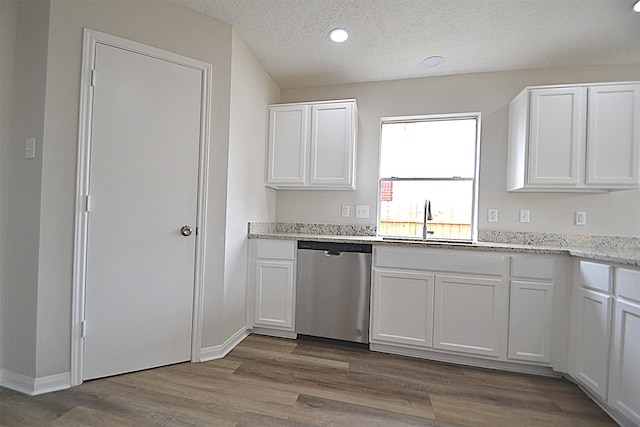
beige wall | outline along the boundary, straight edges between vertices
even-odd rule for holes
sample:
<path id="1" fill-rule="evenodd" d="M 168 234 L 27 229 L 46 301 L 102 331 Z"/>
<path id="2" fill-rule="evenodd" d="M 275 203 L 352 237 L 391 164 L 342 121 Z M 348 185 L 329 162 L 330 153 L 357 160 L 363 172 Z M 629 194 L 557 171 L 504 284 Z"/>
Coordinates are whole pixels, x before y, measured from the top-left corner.
<path id="1" fill-rule="evenodd" d="M 35 368 L 37 337 L 38 272 L 41 200 L 41 191 L 45 113 L 45 97 L 49 19 L 49 1 L 19 2 L 16 15 L 14 72 L 12 80 L 13 91 L 11 107 L 10 116 L 10 127 L 2 140 L 2 163 L 4 171 L 2 184 L 3 200 L 2 228 L 4 251 L 3 258 L 4 322 L 4 366 L 11 366 L 14 373 L 35 377 Z M 36 138 L 36 159 L 25 159 L 25 142 L 27 138 Z M 2 98 L 3 109 L 8 106 Z"/>
<path id="2" fill-rule="evenodd" d="M 13 71 L 17 24 L 18 5 L 17 0 L 0 0 L 0 184 L 0 234 L 0 367 L 4 366 L 4 326 L 6 321 L 5 290 L 8 250 L 6 243 L 6 227 L 5 223 L 8 213 L 8 192 L 4 189 L 9 178 L 8 170 L 10 166 L 9 157 L 9 148 L 12 137 L 11 133 L 13 89 Z"/>
<path id="3" fill-rule="evenodd" d="M 640 236 L 640 191 L 624 191 L 600 194 L 507 193 L 505 189 L 508 110 L 509 101 L 526 86 L 550 84 L 640 80 L 640 64 L 628 65 L 537 70 L 476 74 L 298 89 L 282 89 L 280 102 L 296 102 L 335 99 L 356 98 L 359 110 L 359 138 L 357 174 L 357 188 L 356 192 L 322 191 L 277 191 L 276 220 L 282 222 L 296 222 L 350 224 L 356 223 L 376 225 L 377 212 L 377 172 L 380 117 L 468 112 L 482 112 L 482 124 L 479 202 L 479 229 L 564 233 Z M 370 219 L 357 221 L 353 215 L 355 204 L 370 204 Z M 575 209 L 587 211 L 588 225 L 580 227 L 573 225 Z M 519 208 L 531 209 L 531 222 L 525 225 L 518 222 Z M 487 223 L 487 208 L 499 208 L 499 224 Z M 350 219 L 340 218 L 342 204 L 352 206 Z"/>
<path id="4" fill-rule="evenodd" d="M 227 212 L 223 317 L 223 334 L 228 337 L 246 326 L 246 322 L 247 246 L 247 222 L 252 221 L 275 221 L 275 191 L 264 186 L 264 179 L 266 121 L 266 106 L 277 101 L 279 97 L 279 89 L 237 33 L 233 31 L 232 47 L 231 114 L 230 124 L 227 196 Z"/>

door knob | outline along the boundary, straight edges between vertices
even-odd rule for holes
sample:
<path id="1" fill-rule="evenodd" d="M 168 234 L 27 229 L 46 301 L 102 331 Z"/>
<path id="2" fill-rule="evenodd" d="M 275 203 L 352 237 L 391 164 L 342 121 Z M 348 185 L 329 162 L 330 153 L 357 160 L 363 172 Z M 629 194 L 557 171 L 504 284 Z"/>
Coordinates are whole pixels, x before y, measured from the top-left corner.
<path id="1" fill-rule="evenodd" d="M 193 230 L 191 226 L 186 225 L 181 227 L 180 232 L 183 236 L 189 236 L 192 234 Z"/>

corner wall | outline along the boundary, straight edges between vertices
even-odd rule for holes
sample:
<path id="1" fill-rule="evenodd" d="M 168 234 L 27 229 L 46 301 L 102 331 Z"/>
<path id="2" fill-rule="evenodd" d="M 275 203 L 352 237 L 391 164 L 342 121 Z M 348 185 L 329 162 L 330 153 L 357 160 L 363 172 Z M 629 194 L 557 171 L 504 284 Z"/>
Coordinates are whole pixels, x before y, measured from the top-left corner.
<path id="1" fill-rule="evenodd" d="M 381 117 L 469 112 L 482 112 L 479 205 L 479 229 L 486 230 L 521 231 L 569 234 L 586 234 L 640 236 L 640 190 L 622 191 L 602 194 L 562 193 L 506 193 L 506 169 L 508 104 L 525 86 L 556 84 L 640 80 L 640 64 L 627 65 L 533 70 L 475 74 L 295 89 L 282 89 L 280 102 L 297 102 L 335 99 L 356 98 L 359 111 L 359 138 L 356 191 L 277 191 L 276 218 L 277 222 L 297 222 L 376 225 L 377 205 L 378 149 Z M 341 205 L 369 204 L 371 214 L 370 219 L 340 218 Z M 575 210 L 588 211 L 588 226 L 573 225 Z M 531 223 L 525 224 L 518 223 L 518 213 L 521 208 L 531 209 Z M 500 223 L 487 223 L 488 208 L 498 208 Z"/>
<path id="2" fill-rule="evenodd" d="M 0 371 L 4 366 L 4 327 L 6 320 L 5 291 L 8 250 L 6 242 L 6 232 L 8 225 L 8 193 L 4 188 L 8 186 L 9 178 L 8 169 L 10 165 L 9 158 L 9 151 L 12 139 L 11 131 L 14 75 L 13 73 L 17 27 L 18 5 L 17 0 L 1 0 L 0 5 L 0 184 L 0 234 Z"/>
<path id="3" fill-rule="evenodd" d="M 10 128 L 3 131 L 2 149 L 3 187 L 2 227 L 3 257 L 2 270 L 4 297 L 3 317 L 4 333 L 4 376 L 10 373 L 15 382 L 24 377 L 31 378 L 36 377 L 36 366 L 39 242 L 40 231 L 41 191 L 45 113 L 45 97 L 49 32 L 50 1 L 35 1 L 30 2 L 18 2 L 17 9 L 13 9 L 15 36 L 15 58 L 11 62 L 13 67 L 11 111 L 5 111 L 11 116 Z M 35 138 L 35 158 L 25 159 L 25 142 L 26 138 Z M 16 6 L 8 3 L 3 9 L 12 7 Z M 3 97 L 3 110 L 7 106 Z"/>
<path id="4" fill-rule="evenodd" d="M 248 252 L 247 225 L 249 221 L 275 221 L 275 190 L 264 187 L 264 170 L 266 151 L 265 139 L 267 132 L 267 104 L 278 102 L 279 89 L 234 29 L 232 41 L 232 64 L 229 148 L 226 215 L 225 268 L 223 315 L 224 335 L 229 336 L 246 327 L 247 256 Z"/>

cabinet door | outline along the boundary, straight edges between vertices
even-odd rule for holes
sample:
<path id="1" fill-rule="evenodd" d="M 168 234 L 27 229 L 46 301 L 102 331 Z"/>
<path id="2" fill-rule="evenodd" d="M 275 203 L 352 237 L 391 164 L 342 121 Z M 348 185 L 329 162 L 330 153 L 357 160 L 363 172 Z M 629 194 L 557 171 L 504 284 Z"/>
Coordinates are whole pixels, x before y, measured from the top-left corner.
<path id="1" fill-rule="evenodd" d="M 640 101 L 640 85 L 611 85 L 590 87 L 588 94 L 587 168 L 586 184 L 606 185 L 610 188 L 639 185 L 640 155 Z"/>
<path id="2" fill-rule="evenodd" d="M 269 108 L 268 162 L 267 169 L 267 183 L 272 184 L 292 184 L 303 185 L 307 183 L 307 168 L 310 109 L 308 105 L 295 105 L 273 106 Z"/>
<path id="3" fill-rule="evenodd" d="M 327 186 L 353 188 L 354 182 L 355 132 L 355 102 L 337 102 L 335 103 L 323 103 L 312 106 L 312 112 L 310 168 L 310 177 L 309 181 L 311 186 Z"/>
<path id="4" fill-rule="evenodd" d="M 500 356 L 502 348 L 502 327 L 507 313 L 505 304 L 507 288 L 503 279 L 495 279 L 455 276 L 437 275 L 435 282 L 434 319 L 434 348 L 481 355 Z"/>
<path id="5" fill-rule="evenodd" d="M 393 343 L 421 347 L 430 347 L 432 342 L 434 275 L 417 272 L 394 270 L 383 270 L 375 269 L 372 286 L 371 329 L 371 342 L 382 343 Z"/>
<path id="6" fill-rule="evenodd" d="M 274 327 L 294 331 L 293 317 L 294 319 L 294 265 L 293 261 L 270 261 L 258 260 L 256 263 L 255 313 L 254 326 Z"/>
<path id="7" fill-rule="evenodd" d="M 508 350 L 508 357 L 512 359 L 548 363 L 550 359 L 551 336 L 553 301 L 553 284 L 547 283 L 516 281 L 511 281 L 510 296 Z"/>
<path id="8" fill-rule="evenodd" d="M 612 405 L 630 419 L 635 425 L 640 425 L 640 306 L 618 299 L 616 303 L 613 348 L 612 356 L 609 401 Z"/>
<path id="9" fill-rule="evenodd" d="M 528 183 L 536 185 L 562 186 L 566 187 L 578 184 L 584 171 L 580 165 L 584 163 L 584 155 L 586 116 L 584 94 L 586 89 L 581 87 L 571 88 L 536 89 L 531 91 L 530 106 L 530 137 L 528 151 Z"/>
<path id="10" fill-rule="evenodd" d="M 612 297 L 604 294 L 583 288 L 578 288 L 578 298 L 575 315 L 571 320 L 577 325 L 573 332 L 576 334 L 573 375 L 579 381 L 605 400 L 607 395 L 612 310 Z"/>

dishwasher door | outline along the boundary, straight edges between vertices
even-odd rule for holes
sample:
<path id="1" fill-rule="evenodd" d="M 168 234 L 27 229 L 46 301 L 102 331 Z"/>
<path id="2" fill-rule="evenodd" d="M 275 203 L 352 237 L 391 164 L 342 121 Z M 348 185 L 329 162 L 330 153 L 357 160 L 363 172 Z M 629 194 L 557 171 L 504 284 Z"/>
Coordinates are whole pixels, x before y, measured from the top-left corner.
<path id="1" fill-rule="evenodd" d="M 299 241 L 298 247 L 296 293 L 296 333 L 306 335 L 363 343 L 368 343 L 371 264 L 371 245 L 312 242 Z"/>

